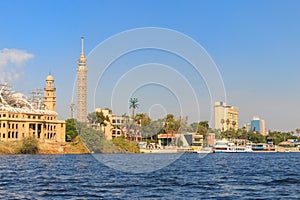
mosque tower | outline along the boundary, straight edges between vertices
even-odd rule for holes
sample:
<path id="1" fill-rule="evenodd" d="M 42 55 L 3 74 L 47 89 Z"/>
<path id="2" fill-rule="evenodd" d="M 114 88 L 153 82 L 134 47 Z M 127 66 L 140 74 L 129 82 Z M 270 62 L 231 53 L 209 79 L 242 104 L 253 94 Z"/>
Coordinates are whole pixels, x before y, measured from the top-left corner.
<path id="1" fill-rule="evenodd" d="M 87 71 L 88 73 L 87 62 L 84 53 L 84 37 L 81 38 L 82 42 L 82 49 L 80 57 L 78 61 L 77 76 L 77 120 L 81 122 L 86 122 L 87 120 Z"/>
<path id="2" fill-rule="evenodd" d="M 44 101 L 45 109 L 47 110 L 56 111 L 56 89 L 54 85 L 54 77 L 52 75 L 48 75 L 46 78 L 46 85 L 44 89 Z"/>

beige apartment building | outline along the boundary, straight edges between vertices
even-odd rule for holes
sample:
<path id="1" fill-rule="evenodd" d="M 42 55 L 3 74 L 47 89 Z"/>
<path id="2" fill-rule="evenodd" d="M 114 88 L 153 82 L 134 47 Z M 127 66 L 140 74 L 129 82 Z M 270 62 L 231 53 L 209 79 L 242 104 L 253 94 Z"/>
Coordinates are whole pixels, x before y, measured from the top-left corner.
<path id="1" fill-rule="evenodd" d="M 0 141 L 13 141 L 20 140 L 26 137 L 32 136 L 37 138 L 41 142 L 65 142 L 65 121 L 57 119 L 58 115 L 56 111 L 56 89 L 54 85 L 54 78 L 50 74 L 46 79 L 46 85 L 44 89 L 44 98 L 43 100 L 37 96 L 31 99 L 25 97 L 20 93 L 14 93 L 8 86 L 4 84 L 0 86 Z"/>
<path id="2" fill-rule="evenodd" d="M 116 137 L 119 137 L 123 136 L 124 133 L 121 127 L 125 122 L 127 120 L 123 117 L 121 117 L 111 113 L 112 112 L 108 109 L 106 109 L 96 108 L 96 112 L 102 112 L 105 117 L 108 117 L 109 121 L 107 121 L 106 126 L 99 127 L 99 129 L 103 131 L 105 135 L 106 139 L 110 140 Z"/>
<path id="3" fill-rule="evenodd" d="M 141 141 L 141 133 L 139 129 L 140 125 L 141 124 L 136 124 L 130 117 L 126 117 L 118 116 L 112 113 L 111 114 L 111 110 L 107 109 L 96 108 L 95 112 L 102 112 L 104 116 L 108 118 L 110 120 L 106 122 L 106 126 L 102 126 L 98 125 L 97 124 L 96 129 L 101 130 L 104 132 L 106 139 L 110 140 L 117 137 L 124 137 L 129 140 L 132 141 Z"/>
<path id="4" fill-rule="evenodd" d="M 235 107 L 230 105 L 226 105 L 226 103 L 224 102 L 215 102 L 214 107 L 214 121 L 215 129 L 223 131 L 230 130 L 237 130 L 238 128 L 238 116 L 239 112 L 238 107 Z"/>

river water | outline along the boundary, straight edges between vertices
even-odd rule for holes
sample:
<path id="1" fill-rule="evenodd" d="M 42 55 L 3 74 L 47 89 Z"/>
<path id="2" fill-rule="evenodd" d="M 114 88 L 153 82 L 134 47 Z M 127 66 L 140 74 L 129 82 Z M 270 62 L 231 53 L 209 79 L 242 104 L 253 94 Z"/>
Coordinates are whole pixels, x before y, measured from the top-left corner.
<path id="1" fill-rule="evenodd" d="M 183 155 L 173 163 L 161 169 L 148 173 L 126 173 L 108 167 L 100 162 L 91 155 L 14 155 L 0 156 L 0 199 L 124 199 L 300 199 L 300 153 L 247 153 L 245 154 L 209 154 L 203 158 L 196 154 L 187 154 Z M 158 154 L 154 156 L 167 156 Z M 149 156 L 145 154 L 141 156 Z"/>

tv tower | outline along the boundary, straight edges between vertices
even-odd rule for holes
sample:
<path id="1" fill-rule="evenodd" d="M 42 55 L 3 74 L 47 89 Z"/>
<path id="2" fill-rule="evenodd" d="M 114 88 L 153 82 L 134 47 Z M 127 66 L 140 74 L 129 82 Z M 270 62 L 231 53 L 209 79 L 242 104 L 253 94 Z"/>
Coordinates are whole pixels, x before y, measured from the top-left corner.
<path id="1" fill-rule="evenodd" d="M 84 37 L 81 38 L 82 42 L 82 48 L 80 57 L 78 61 L 77 76 L 77 120 L 81 122 L 86 122 L 87 120 L 87 76 L 88 70 L 87 65 L 87 61 L 84 54 Z"/>

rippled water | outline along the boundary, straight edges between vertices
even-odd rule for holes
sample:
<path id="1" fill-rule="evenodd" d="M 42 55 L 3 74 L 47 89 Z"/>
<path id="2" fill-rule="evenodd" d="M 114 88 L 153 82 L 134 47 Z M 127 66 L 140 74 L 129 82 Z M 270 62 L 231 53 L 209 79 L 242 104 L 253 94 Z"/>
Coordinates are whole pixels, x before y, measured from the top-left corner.
<path id="1" fill-rule="evenodd" d="M 90 155 L 28 155 L 0 156 L 0 199 L 7 199 L 25 198 L 30 199 L 162 199 L 208 199 L 212 198 L 219 199 L 300 199 L 300 153 L 251 153 L 247 154 L 210 154 L 201 159 L 198 154 L 186 154 L 169 166 L 151 173 L 134 174 L 121 172 L 107 167 Z"/>

